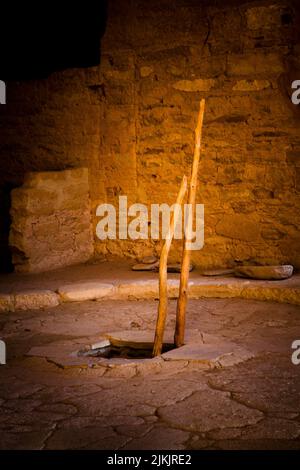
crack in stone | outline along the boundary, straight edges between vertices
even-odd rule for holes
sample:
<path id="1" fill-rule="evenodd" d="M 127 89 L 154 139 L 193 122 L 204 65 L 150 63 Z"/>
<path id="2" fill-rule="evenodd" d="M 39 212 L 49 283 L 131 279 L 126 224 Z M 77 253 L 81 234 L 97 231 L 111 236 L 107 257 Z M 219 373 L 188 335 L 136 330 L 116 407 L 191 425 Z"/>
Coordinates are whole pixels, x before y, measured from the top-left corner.
<path id="1" fill-rule="evenodd" d="M 50 439 L 54 434 L 57 427 L 57 422 L 53 423 L 49 432 L 43 441 L 42 445 L 40 449 L 41 450 L 45 450 L 47 446 L 47 444 Z"/>

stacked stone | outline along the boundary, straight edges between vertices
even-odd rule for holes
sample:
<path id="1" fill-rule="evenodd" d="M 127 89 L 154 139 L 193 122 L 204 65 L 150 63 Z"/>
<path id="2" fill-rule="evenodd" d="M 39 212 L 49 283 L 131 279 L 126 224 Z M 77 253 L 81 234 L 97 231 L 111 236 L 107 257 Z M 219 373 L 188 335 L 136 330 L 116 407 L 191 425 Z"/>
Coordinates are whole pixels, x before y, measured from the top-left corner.
<path id="1" fill-rule="evenodd" d="M 38 272 L 87 261 L 93 254 L 93 242 L 91 224 L 91 214 L 89 193 L 88 172 L 86 168 L 56 172 L 39 172 L 27 174 L 24 185 L 12 191 L 12 205 L 11 210 L 12 222 L 10 236 L 10 243 L 13 254 L 13 261 L 17 272 Z"/>

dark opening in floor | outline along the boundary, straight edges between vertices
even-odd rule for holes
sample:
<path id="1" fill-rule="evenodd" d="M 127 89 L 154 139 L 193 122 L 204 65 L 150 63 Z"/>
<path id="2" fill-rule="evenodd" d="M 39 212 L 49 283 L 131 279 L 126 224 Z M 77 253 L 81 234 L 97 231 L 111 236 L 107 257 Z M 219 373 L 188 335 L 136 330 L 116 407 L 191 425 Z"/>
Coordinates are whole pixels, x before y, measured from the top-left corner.
<path id="1" fill-rule="evenodd" d="M 104 347 L 96 348 L 83 349 L 78 352 L 78 356 L 92 357 L 96 357 L 110 359 L 114 358 L 135 359 L 145 359 L 152 358 L 153 344 L 146 347 L 141 347 L 137 346 L 132 343 L 132 345 L 120 346 L 110 344 Z M 175 348 L 175 344 L 170 343 L 163 344 L 162 353 L 165 353 Z"/>

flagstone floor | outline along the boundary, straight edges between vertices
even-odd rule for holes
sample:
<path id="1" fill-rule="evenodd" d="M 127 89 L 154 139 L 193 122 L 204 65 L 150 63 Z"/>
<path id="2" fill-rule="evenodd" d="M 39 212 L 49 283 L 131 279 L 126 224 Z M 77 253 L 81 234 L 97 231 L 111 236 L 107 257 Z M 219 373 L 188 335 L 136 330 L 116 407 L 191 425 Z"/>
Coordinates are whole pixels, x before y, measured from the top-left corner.
<path id="1" fill-rule="evenodd" d="M 101 365 L 97 367 L 65 366 L 48 357 L 30 355 L 32 348 L 53 346 L 63 351 L 64 343 L 88 337 L 96 338 L 105 332 L 119 330 L 154 331 L 158 301 L 152 300 L 141 301 L 107 300 L 63 303 L 53 308 L 5 313 L 0 314 L 0 336 L 7 344 L 7 364 L 0 367 L 0 449 L 257 449 L 300 449 L 300 365 L 293 365 L 291 343 L 300 337 L 300 306 L 240 299 L 202 299 L 189 301 L 187 316 L 187 328 L 220 337 L 250 351 L 252 358 L 246 357 L 234 365 L 203 363 L 191 360 L 167 361 L 162 359 Z M 174 329 L 176 302 L 171 299 L 167 325 L 170 331 Z"/>

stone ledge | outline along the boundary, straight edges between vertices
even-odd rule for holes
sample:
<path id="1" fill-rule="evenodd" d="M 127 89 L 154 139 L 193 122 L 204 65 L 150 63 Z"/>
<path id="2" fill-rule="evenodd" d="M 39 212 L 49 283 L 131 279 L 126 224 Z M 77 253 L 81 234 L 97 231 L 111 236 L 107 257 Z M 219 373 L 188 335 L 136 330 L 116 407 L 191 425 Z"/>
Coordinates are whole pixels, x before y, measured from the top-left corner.
<path id="1" fill-rule="evenodd" d="M 158 279 L 149 279 L 145 278 L 141 280 L 130 280 L 118 284 L 104 283 L 93 281 L 76 282 L 63 285 L 57 289 L 57 293 L 51 290 L 31 289 L 13 293 L 4 293 L 0 295 L 0 312 L 8 312 L 18 310 L 24 310 L 55 307 L 61 302 L 69 302 L 94 300 L 99 301 L 108 299 L 113 300 L 157 300 L 159 294 Z M 212 279 L 201 277 L 189 281 L 189 299 L 216 298 L 238 298 L 242 299 L 286 303 L 300 305 L 300 285 L 293 280 L 289 284 L 289 280 L 281 281 L 265 281 L 247 280 L 229 277 L 220 277 Z M 170 299 L 178 298 L 179 279 L 168 279 L 168 294 Z"/>
<path id="2" fill-rule="evenodd" d="M 14 295 L 14 306 L 15 310 L 27 310 L 34 309 L 49 308 L 57 306 L 60 304 L 59 297 L 56 293 L 50 290 L 29 290 L 27 291 L 22 291 Z"/>
<path id="3" fill-rule="evenodd" d="M 0 313 L 3 312 L 9 312 L 14 311 L 14 296 L 9 294 L 1 294 L 0 297 Z"/>

